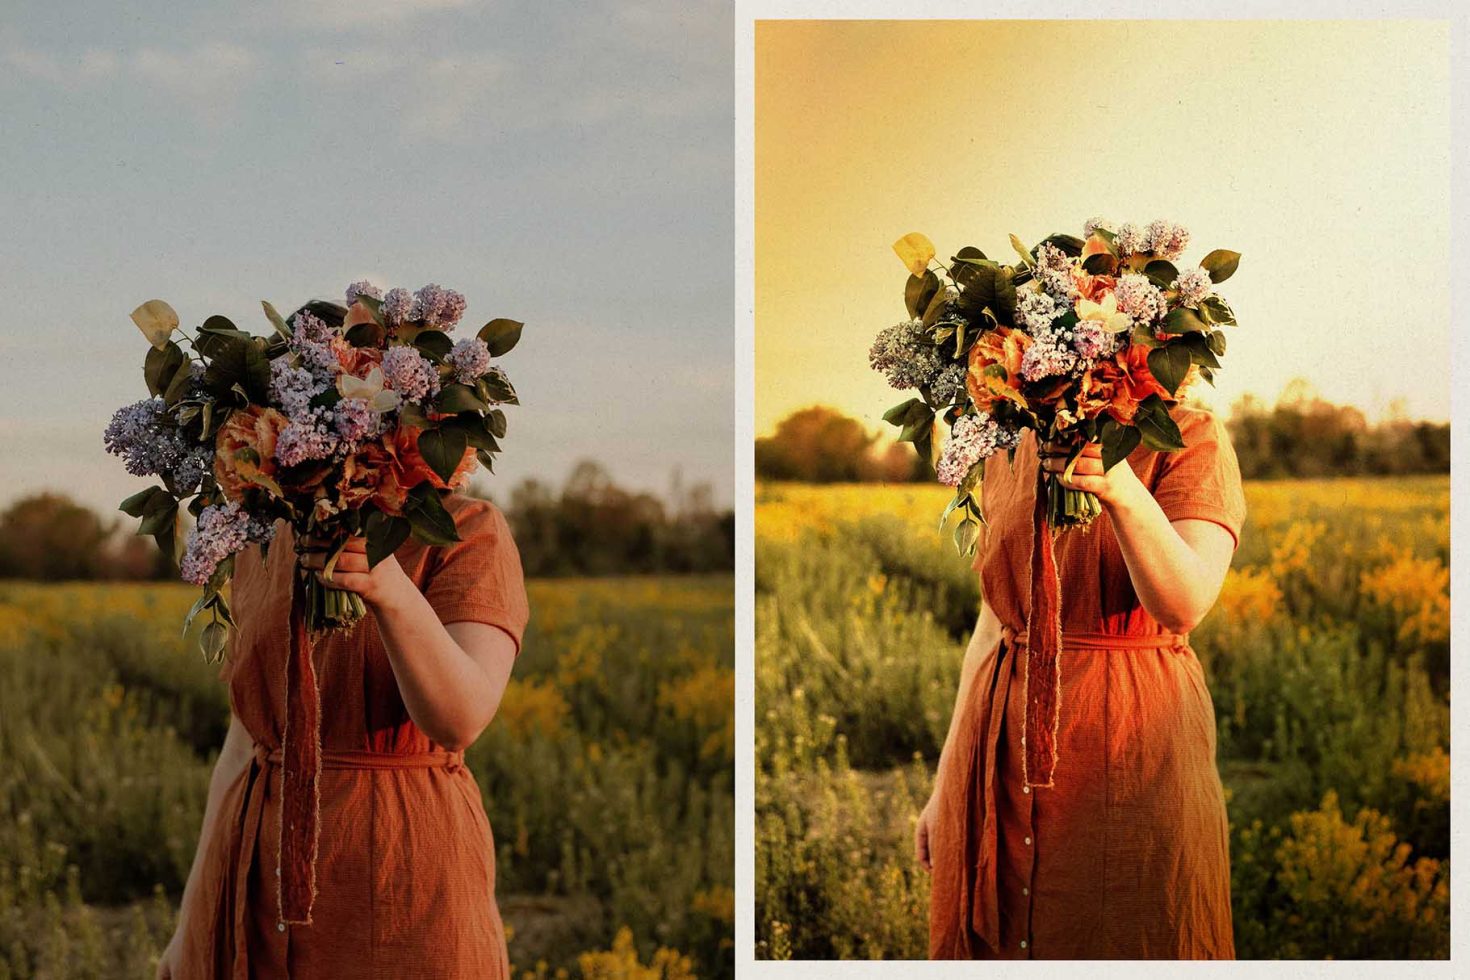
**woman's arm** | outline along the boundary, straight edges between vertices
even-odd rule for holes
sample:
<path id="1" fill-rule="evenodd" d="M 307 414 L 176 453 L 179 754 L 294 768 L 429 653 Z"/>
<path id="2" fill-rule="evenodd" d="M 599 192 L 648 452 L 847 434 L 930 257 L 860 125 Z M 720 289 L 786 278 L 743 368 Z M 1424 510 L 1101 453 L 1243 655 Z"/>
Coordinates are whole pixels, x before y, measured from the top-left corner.
<path id="1" fill-rule="evenodd" d="M 253 753 L 252 738 L 238 719 L 232 714 L 226 737 L 211 774 L 204 814 L 195 854 L 184 890 L 180 907 L 181 913 L 172 938 L 160 959 L 157 975 L 160 980 L 176 980 L 179 945 L 189 926 L 184 916 L 192 905 L 191 896 L 196 889 L 203 856 L 209 845 L 217 812 L 226 789 L 237 779 L 247 766 Z"/>
<path id="2" fill-rule="evenodd" d="M 1114 532 L 1141 605 L 1165 628 L 1183 634 L 1193 629 L 1215 603 L 1235 550 L 1232 532 L 1212 521 L 1193 519 L 1171 521 L 1125 460 L 1103 473 L 1099 446 L 1090 443 L 1077 461 L 1071 479 L 1063 479 L 1063 486 L 1095 493 L 1111 515 Z M 1043 446 L 1043 466 L 1061 477 L 1067 458 L 1057 446 Z"/>
<path id="3" fill-rule="evenodd" d="M 941 752 L 938 771 L 944 771 L 946 760 L 951 753 L 963 707 L 967 700 L 983 659 L 993 651 L 1001 635 L 1001 624 L 991 609 L 982 599 L 976 626 L 963 657 L 960 679 L 948 731 Z M 937 784 L 921 814 L 915 832 L 915 858 L 927 872 L 931 869 L 929 846 L 929 827 Z"/>
<path id="4" fill-rule="evenodd" d="M 475 741 L 494 716 L 507 685 L 516 656 L 515 639 L 499 627 L 477 622 L 441 623 L 435 610 L 391 554 L 369 571 L 363 537 L 350 539 L 329 580 L 322 574 L 326 553 L 316 550 L 302 555 L 303 566 L 316 571 L 323 584 L 358 593 L 374 614 L 405 706 L 414 722 L 430 739 L 450 750 L 463 750 Z"/>

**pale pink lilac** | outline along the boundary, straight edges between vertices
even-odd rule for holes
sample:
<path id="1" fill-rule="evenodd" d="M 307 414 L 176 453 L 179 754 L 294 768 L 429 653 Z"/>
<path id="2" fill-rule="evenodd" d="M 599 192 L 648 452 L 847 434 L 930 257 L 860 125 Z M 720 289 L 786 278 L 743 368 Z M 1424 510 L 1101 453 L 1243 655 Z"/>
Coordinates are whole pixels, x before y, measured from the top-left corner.
<path id="1" fill-rule="evenodd" d="M 439 378 L 434 366 L 413 347 L 400 344 L 389 347 L 384 355 L 381 367 L 386 386 L 397 392 L 404 400 L 421 402 L 436 395 L 439 389 Z"/>

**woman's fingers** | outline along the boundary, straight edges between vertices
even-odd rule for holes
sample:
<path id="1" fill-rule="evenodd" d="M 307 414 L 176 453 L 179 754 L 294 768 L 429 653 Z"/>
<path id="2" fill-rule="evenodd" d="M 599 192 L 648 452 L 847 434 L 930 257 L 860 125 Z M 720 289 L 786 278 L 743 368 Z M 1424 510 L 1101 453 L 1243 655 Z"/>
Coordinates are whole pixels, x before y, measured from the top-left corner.
<path id="1" fill-rule="evenodd" d="M 930 861 L 928 825 L 927 815 L 922 813 L 916 825 L 915 838 L 915 858 L 920 865 L 927 873 L 932 870 Z"/>
<path id="2" fill-rule="evenodd" d="M 338 557 L 334 570 L 336 572 L 369 572 L 367 556 L 362 552 L 348 551 L 344 550 Z M 331 553 L 324 551 L 313 551 L 302 554 L 300 561 L 303 568 L 315 571 L 324 570 Z"/>

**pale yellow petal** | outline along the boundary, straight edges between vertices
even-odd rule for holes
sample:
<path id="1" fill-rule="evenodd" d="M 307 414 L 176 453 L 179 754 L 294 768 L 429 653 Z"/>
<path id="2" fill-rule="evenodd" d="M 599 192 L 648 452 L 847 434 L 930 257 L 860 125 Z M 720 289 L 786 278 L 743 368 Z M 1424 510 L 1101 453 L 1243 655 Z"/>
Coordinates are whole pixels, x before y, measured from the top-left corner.
<path id="1" fill-rule="evenodd" d="M 161 349 L 167 344 L 171 334 L 179 325 L 179 317 L 172 307 L 164 301 L 155 299 L 141 304 L 131 314 L 131 318 L 153 347 Z"/>
<path id="2" fill-rule="evenodd" d="M 922 233 L 908 233 L 893 244 L 893 249 L 900 259 L 914 276 L 922 276 L 936 253 L 935 245 Z"/>

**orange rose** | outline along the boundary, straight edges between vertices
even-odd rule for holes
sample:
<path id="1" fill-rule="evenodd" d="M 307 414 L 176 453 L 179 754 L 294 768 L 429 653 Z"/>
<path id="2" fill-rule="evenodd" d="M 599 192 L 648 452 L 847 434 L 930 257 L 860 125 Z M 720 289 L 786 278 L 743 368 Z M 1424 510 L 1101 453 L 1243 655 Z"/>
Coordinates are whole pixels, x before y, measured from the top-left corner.
<path id="1" fill-rule="evenodd" d="M 345 343 L 336 349 L 337 359 L 344 372 L 358 378 L 365 378 L 374 366 L 380 365 L 382 361 L 383 351 L 373 347 L 354 347 Z"/>
<path id="2" fill-rule="evenodd" d="M 438 489 L 459 489 L 476 466 L 475 448 L 469 445 L 447 484 L 428 465 L 419 451 L 418 440 L 421 430 L 401 425 L 390 437 L 392 441 L 390 449 L 397 459 L 402 487 L 407 491 L 426 481 Z"/>
<path id="3" fill-rule="evenodd" d="M 278 436 L 288 423 L 287 418 L 275 409 L 252 405 L 246 408 L 233 411 L 217 433 L 214 473 L 217 484 L 228 499 L 238 501 L 247 489 L 258 486 L 266 488 L 279 497 L 283 493 L 274 478 L 277 468 L 274 452 Z"/>
<path id="4" fill-rule="evenodd" d="M 1023 331 L 1002 326 L 982 334 L 970 348 L 966 382 L 967 390 L 975 402 L 982 407 L 991 405 L 1002 399 L 1010 399 L 1025 409 L 1026 402 L 1020 391 L 1020 370 L 1024 351 L 1031 341 Z M 1004 377 L 990 369 L 998 365 L 1004 372 Z"/>
<path id="5" fill-rule="evenodd" d="M 408 494 L 400 479 L 398 460 L 382 442 L 373 442 L 364 445 L 361 449 L 344 460 L 338 487 L 340 503 L 344 509 L 352 509 L 369 501 L 385 512 L 394 515 L 400 515 Z"/>
<path id="6" fill-rule="evenodd" d="M 1107 275 L 1090 275 L 1082 271 L 1080 266 L 1074 268 L 1073 277 L 1079 297 L 1099 304 L 1107 294 L 1113 291 L 1116 286 L 1116 277 Z"/>

